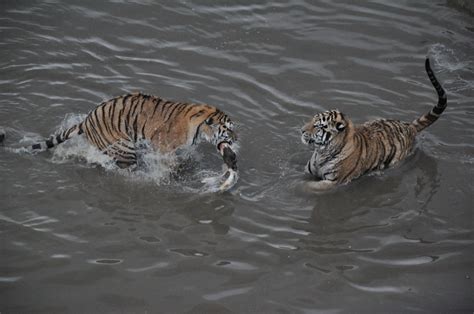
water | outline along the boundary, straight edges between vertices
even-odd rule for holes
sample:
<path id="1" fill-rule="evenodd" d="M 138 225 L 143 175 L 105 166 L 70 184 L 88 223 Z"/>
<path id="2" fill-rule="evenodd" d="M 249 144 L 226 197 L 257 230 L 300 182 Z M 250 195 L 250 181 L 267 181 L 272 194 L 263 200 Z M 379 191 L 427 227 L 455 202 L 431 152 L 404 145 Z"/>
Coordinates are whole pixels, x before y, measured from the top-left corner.
<path id="1" fill-rule="evenodd" d="M 229 193 L 201 193 L 201 177 L 221 173 L 221 160 L 211 145 L 198 146 L 179 175 L 152 167 L 155 172 L 129 175 L 103 167 L 84 142 L 37 155 L 0 150 L 1 206 L 0 313 L 206 313 L 473 312 L 474 303 L 472 296 L 473 236 L 474 109 L 474 28 L 472 16 L 446 5 L 443 1 L 372 1 L 363 4 L 351 1 L 285 1 L 254 4 L 207 1 L 171 1 L 160 4 L 144 1 L 69 1 L 5 1 L 0 4 L 0 124 L 7 132 L 7 148 L 49 135 L 69 121 L 80 117 L 104 99 L 138 90 L 171 99 L 206 102 L 225 110 L 237 124 L 241 147 L 239 154 L 240 180 Z M 322 195 L 307 195 L 295 188 L 305 177 L 303 169 L 312 152 L 300 143 L 298 129 L 316 111 L 337 108 L 359 122 L 381 117 L 411 120 L 432 108 L 437 97 L 424 71 L 423 61 L 429 54 L 434 70 L 448 92 L 448 107 L 442 118 L 420 136 L 414 154 L 397 168 L 357 180 L 350 185 Z"/>

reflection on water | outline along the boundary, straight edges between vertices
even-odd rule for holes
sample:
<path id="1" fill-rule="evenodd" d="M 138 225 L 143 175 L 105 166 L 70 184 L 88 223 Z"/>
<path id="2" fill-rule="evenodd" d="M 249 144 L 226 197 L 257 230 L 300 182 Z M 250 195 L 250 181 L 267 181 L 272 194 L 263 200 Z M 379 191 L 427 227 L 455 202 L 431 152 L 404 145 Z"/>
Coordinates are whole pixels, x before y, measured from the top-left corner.
<path id="1" fill-rule="evenodd" d="M 472 140 L 473 66 L 472 17 L 441 3 L 421 1 L 397 3 L 381 0 L 365 3 L 296 0 L 253 4 L 180 1 L 164 4 L 151 1 L 69 2 L 6 2 L 0 4 L 0 125 L 7 133 L 5 148 L 0 151 L 0 230 L 2 234 L 0 266 L 1 312 L 168 312 L 188 313 L 361 312 L 472 312 L 472 185 L 474 144 Z M 209 144 L 179 155 L 177 172 L 173 160 L 145 154 L 147 171 L 122 172 L 109 166 L 107 158 L 79 139 L 43 154 L 29 155 L 16 149 L 75 122 L 106 98 L 137 90 L 171 99 L 209 103 L 226 111 L 238 125 L 240 178 L 236 186 L 227 193 L 201 193 L 202 179 L 221 173 L 221 159 Z M 448 108 L 439 120 L 420 135 L 415 153 L 399 166 L 379 174 L 361 178 L 348 185 L 320 195 L 302 194 L 297 184 L 308 179 L 302 172 L 312 152 L 300 143 L 298 129 L 315 112 L 335 108 L 351 116 L 356 123 L 382 117 L 410 121 L 430 109 L 437 99 L 424 71 L 423 60 L 429 55 L 436 73 L 448 93 Z"/>

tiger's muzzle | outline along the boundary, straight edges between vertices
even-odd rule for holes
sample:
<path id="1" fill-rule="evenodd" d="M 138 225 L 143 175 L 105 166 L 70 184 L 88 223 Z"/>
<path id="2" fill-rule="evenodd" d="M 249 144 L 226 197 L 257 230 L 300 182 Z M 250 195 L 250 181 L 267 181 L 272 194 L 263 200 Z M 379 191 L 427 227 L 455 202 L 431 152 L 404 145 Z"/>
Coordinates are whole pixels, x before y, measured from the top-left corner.
<path id="1" fill-rule="evenodd" d="M 301 134 L 302 132 L 301 139 L 302 143 L 306 145 L 309 145 L 314 143 L 314 139 L 313 139 L 311 134 L 304 129 L 301 129 Z"/>

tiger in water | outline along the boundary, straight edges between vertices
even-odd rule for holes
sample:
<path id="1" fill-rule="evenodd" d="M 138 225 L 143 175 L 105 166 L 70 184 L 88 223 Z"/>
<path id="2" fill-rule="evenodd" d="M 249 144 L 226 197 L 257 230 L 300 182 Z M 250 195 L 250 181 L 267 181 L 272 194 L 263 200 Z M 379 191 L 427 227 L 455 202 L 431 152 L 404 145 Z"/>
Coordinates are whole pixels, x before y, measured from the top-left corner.
<path id="1" fill-rule="evenodd" d="M 57 134 L 42 142 L 31 145 L 28 149 L 34 152 L 42 151 L 52 148 L 73 137 L 84 134 L 88 141 L 102 152 L 113 158 L 119 167 L 128 168 L 137 164 L 138 152 L 138 146 L 141 141 L 147 141 L 153 149 L 162 153 L 172 153 L 181 147 L 194 145 L 203 140 L 214 144 L 231 170 L 236 170 L 236 157 L 233 149 L 237 138 L 233 129 L 234 125 L 230 118 L 222 111 L 210 105 L 169 101 L 161 98 L 140 93 L 133 93 L 113 98 L 103 102 L 90 112 L 83 121 Z"/>
<path id="2" fill-rule="evenodd" d="M 327 190 L 341 184 L 345 184 L 363 175 L 372 171 L 385 169 L 399 162 L 409 155 L 413 148 L 417 134 L 437 120 L 447 105 L 447 97 L 444 90 L 436 78 L 431 68 L 428 57 L 425 62 L 425 68 L 428 76 L 438 95 L 438 103 L 430 111 L 412 122 L 405 122 L 394 120 L 381 119 L 367 122 L 361 125 L 356 125 L 344 114 L 336 110 L 332 110 L 317 114 L 301 129 L 301 141 L 308 146 L 314 144 L 315 148 L 314 152 L 306 167 L 306 171 L 318 179 L 306 183 L 306 188 L 314 191 Z"/>

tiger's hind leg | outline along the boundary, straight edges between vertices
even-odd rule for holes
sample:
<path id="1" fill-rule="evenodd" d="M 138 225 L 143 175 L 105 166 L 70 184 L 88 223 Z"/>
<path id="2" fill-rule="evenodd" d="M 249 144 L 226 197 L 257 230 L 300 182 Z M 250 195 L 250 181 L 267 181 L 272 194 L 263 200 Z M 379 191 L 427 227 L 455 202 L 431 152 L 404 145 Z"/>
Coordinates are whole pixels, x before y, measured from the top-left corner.
<path id="1" fill-rule="evenodd" d="M 128 169 L 133 170 L 137 167 L 138 158 L 137 149 L 132 141 L 122 139 L 108 146 L 104 151 L 104 153 L 111 157 L 115 162 L 118 167 L 122 169 Z"/>

